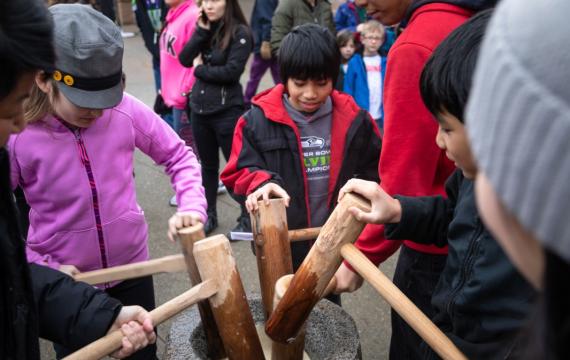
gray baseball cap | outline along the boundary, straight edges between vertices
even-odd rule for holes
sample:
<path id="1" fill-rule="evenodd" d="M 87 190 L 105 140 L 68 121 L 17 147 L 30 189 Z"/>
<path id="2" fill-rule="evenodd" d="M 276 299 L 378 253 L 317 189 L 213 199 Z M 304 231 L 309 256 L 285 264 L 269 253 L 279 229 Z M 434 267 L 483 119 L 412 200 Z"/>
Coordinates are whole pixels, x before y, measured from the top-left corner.
<path id="1" fill-rule="evenodd" d="M 55 70 L 52 76 L 61 92 L 75 105 L 84 108 L 99 109 L 112 108 L 121 102 L 123 94 L 122 73 L 123 43 L 119 27 L 104 15 L 87 5 L 73 4 L 61 4 L 48 8 L 53 15 L 54 27 L 54 39 L 56 54 Z"/>

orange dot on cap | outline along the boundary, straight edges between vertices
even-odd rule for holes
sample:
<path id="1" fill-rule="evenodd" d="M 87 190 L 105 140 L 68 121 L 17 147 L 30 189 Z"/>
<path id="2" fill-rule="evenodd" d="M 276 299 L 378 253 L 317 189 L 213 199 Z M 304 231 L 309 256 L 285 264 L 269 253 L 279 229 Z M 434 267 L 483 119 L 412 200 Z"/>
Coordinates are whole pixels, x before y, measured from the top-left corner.
<path id="1" fill-rule="evenodd" d="M 74 80 L 72 76 L 71 75 L 67 75 L 63 77 L 63 80 L 66 85 L 71 86 L 74 84 Z"/>
<path id="2" fill-rule="evenodd" d="M 62 76 L 61 72 L 56 70 L 53 74 L 53 79 L 57 81 L 61 81 L 62 77 Z"/>

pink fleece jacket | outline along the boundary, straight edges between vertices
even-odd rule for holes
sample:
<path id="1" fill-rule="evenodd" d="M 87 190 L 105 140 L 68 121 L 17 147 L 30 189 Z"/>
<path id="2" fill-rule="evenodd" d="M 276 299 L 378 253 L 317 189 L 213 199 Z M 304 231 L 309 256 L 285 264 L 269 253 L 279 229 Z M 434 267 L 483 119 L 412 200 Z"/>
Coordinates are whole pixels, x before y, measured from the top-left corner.
<path id="1" fill-rule="evenodd" d="M 160 38 L 160 62 L 161 84 L 161 92 L 165 103 L 178 109 L 184 109 L 186 104 L 186 97 L 192 88 L 195 80 L 193 73 L 193 68 L 187 68 L 181 65 L 178 59 L 179 54 L 192 35 L 196 26 L 199 14 L 199 9 L 194 0 L 187 0 L 178 6 L 169 10 L 166 16 L 166 24 Z"/>
<path id="2" fill-rule="evenodd" d="M 27 261 L 50 266 L 57 269 L 62 264 L 74 265 L 81 271 L 86 271 L 148 260 L 148 231 L 143 212 L 136 199 L 134 175 L 134 155 L 137 148 L 164 167 L 176 192 L 179 207 L 177 211 L 195 211 L 201 215 L 202 221 L 206 220 L 206 203 L 201 178 L 201 168 L 194 154 L 164 121 L 143 103 L 126 93 L 121 103 L 114 108 L 108 109 L 88 128 L 71 130 L 51 115 L 29 125 L 25 131 L 10 138 L 8 146 L 10 154 L 12 186 L 22 186 L 31 210 L 29 215 L 30 223 L 27 244 Z"/>

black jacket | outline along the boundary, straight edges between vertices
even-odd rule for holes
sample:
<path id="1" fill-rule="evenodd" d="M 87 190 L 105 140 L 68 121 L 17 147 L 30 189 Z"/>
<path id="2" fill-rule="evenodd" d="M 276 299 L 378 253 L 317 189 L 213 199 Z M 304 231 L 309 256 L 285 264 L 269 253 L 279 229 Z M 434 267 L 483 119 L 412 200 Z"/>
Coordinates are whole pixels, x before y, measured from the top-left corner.
<path id="1" fill-rule="evenodd" d="M 395 196 L 400 200 L 402 207 L 401 223 L 387 225 L 385 229 L 386 239 L 410 239 L 417 242 L 442 246 L 449 245 L 449 250 L 446 264 L 432 298 L 432 305 L 434 309 L 434 321 L 466 355 L 470 359 L 507 359 L 516 345 L 515 337 L 521 328 L 530 311 L 533 300 L 536 294 L 531 285 L 519 274 L 496 241 L 484 226 L 477 212 L 472 180 L 465 179 L 460 170 L 456 170 L 446 183 L 447 200 L 440 196 L 413 197 Z"/>
<path id="2" fill-rule="evenodd" d="M 190 107 L 193 112 L 204 115 L 220 112 L 232 106 L 243 106 L 243 95 L 241 85 L 239 81 L 244 69 L 252 48 L 252 42 L 249 30 L 245 25 L 238 25 L 227 48 L 222 50 L 217 39 L 221 24 L 217 22 L 211 24 L 211 29 L 207 30 L 197 26 L 192 36 L 179 55 L 180 62 L 183 66 L 192 67 L 193 60 L 201 53 L 204 65 L 195 66 L 194 73 L 196 79 L 190 97 Z"/>
<path id="3" fill-rule="evenodd" d="M 28 265 L 25 252 L 25 244 L 18 227 L 16 210 L 10 185 L 8 153 L 4 148 L 0 148 L 0 331 L 0 358 L 17 360 L 40 359 L 38 336 L 63 345 L 71 349 L 77 349 L 101 337 L 106 333 L 121 309 L 121 304 L 101 291 L 83 283 L 76 283 L 71 277 L 49 268 L 32 264 Z"/>

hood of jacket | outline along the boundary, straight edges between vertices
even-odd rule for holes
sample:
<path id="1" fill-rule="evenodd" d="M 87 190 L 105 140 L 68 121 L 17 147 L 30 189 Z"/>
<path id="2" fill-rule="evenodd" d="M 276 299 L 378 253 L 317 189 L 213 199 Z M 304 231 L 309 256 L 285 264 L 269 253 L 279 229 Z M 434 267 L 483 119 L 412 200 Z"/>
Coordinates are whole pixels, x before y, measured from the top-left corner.
<path id="1" fill-rule="evenodd" d="M 169 10 L 165 18 L 166 22 L 171 22 L 185 12 L 187 8 L 193 5 L 192 2 L 195 0 L 187 0 L 189 1 L 185 1 L 176 7 Z"/>
<path id="2" fill-rule="evenodd" d="M 285 107 L 282 102 L 282 97 L 286 92 L 285 86 L 283 84 L 279 84 L 274 87 L 264 91 L 258 94 L 252 99 L 252 103 L 260 107 L 268 119 L 276 122 L 288 124 L 293 124 L 293 121 L 287 112 Z M 337 111 L 333 111 L 333 115 L 340 115 L 350 119 L 354 119 L 358 113 L 360 109 L 351 96 L 347 95 L 336 90 L 333 90 L 330 96 L 333 104 L 333 109 L 342 109 L 342 115 Z"/>
<path id="3" fill-rule="evenodd" d="M 494 7 L 498 2 L 498 0 L 412 0 L 412 3 L 406 14 L 402 23 L 405 24 L 408 22 L 412 15 L 416 10 L 422 6 L 432 3 L 443 3 L 457 6 L 471 10 L 475 12 L 483 10 Z"/>

